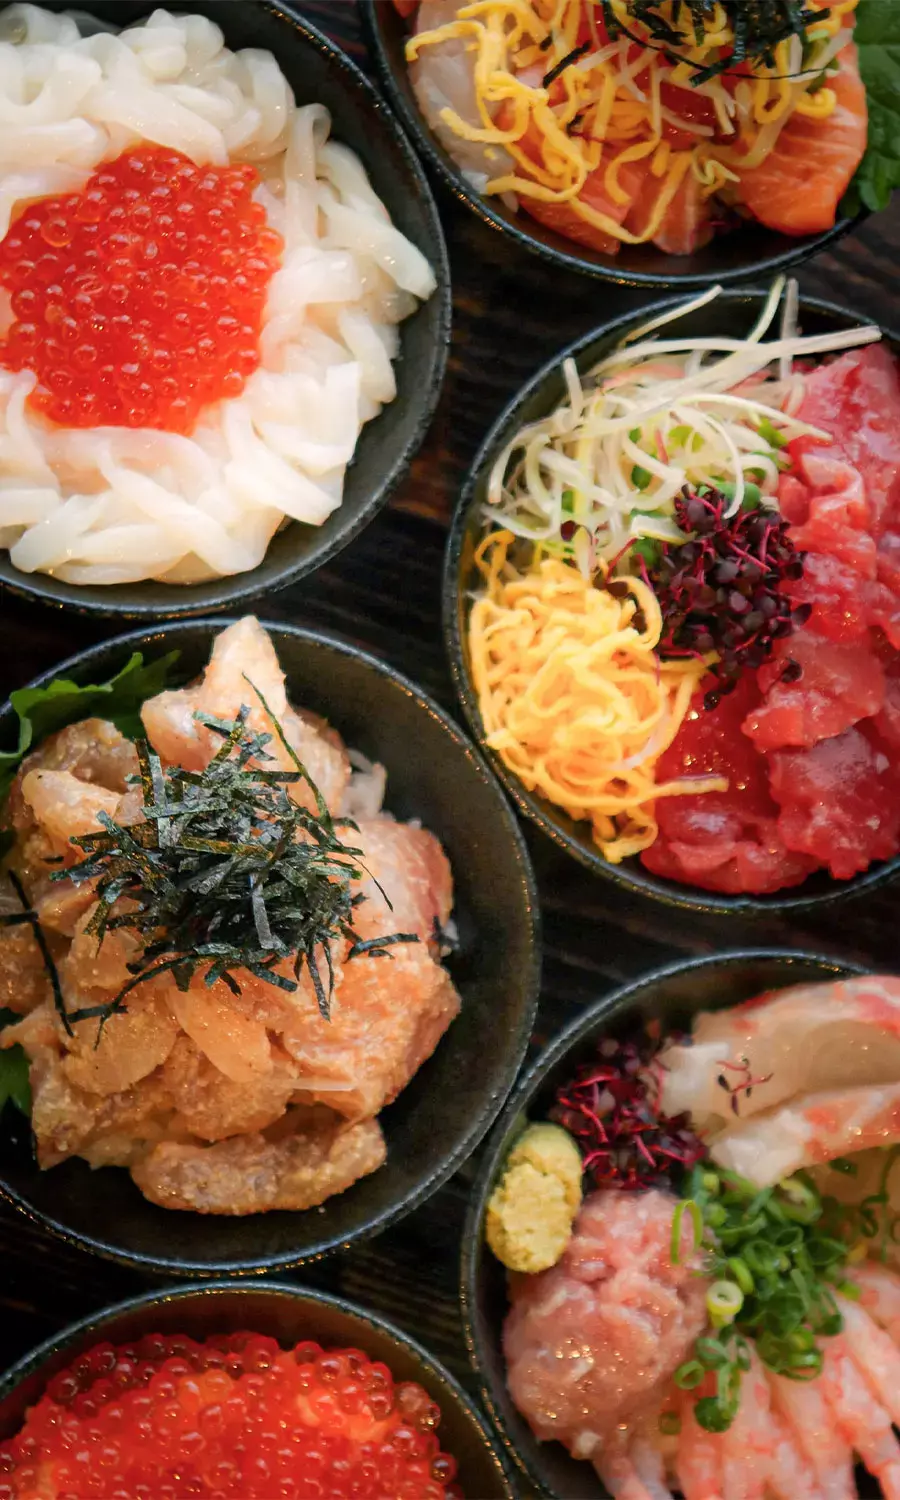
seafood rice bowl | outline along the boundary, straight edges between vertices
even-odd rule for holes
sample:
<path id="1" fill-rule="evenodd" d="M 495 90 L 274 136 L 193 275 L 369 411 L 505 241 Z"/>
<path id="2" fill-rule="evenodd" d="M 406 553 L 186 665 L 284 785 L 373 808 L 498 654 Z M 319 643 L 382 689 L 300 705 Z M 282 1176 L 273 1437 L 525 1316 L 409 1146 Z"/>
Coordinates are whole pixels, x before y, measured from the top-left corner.
<path id="1" fill-rule="evenodd" d="M 165 1209 L 233 1216 L 312 1208 L 382 1167 L 387 1152 L 378 1114 L 411 1080 L 459 1013 L 460 997 L 443 962 L 454 942 L 452 873 L 440 842 L 416 820 L 402 823 L 385 812 L 386 770 L 359 757 L 323 719 L 290 702 L 272 640 L 249 616 L 218 633 L 203 677 L 184 688 L 165 687 L 172 656 L 145 663 L 137 653 L 109 684 L 81 689 L 62 681 L 33 692 L 18 751 L 4 756 L 4 856 L 0 924 L 0 992 L 6 1092 L 29 1115 L 42 1170 L 78 1156 L 96 1169 L 125 1168 L 145 1198 Z M 36 722 L 51 723 L 62 699 L 64 726 L 39 736 L 22 759 Z"/>
<path id="2" fill-rule="evenodd" d="M 899 1477 L 900 1273 L 896 1245 L 900 979 L 868 975 L 789 984 L 729 1003 L 744 987 L 741 973 L 773 971 L 772 958 L 750 953 L 668 971 L 656 980 L 664 1014 L 643 1024 L 632 1006 L 581 1032 L 577 1052 L 558 1050 L 543 1084 L 531 1088 L 529 1117 L 509 1115 L 503 1157 L 494 1162 L 481 1232 L 507 1272 L 508 1304 L 501 1335 L 507 1397 L 538 1441 L 529 1459 L 539 1466 L 544 1445 L 561 1444 L 577 1463 L 561 1467 L 547 1447 L 553 1493 L 641 1500 L 778 1497 L 782 1500 L 854 1500 L 857 1494 L 895 1496 Z M 782 954 L 781 974 L 817 965 Z M 653 1005 L 653 980 L 635 988 Z M 572 1488 L 557 1489 L 562 1473 L 572 1474 Z M 691 979 L 712 1005 L 701 1009 Z"/>
<path id="3" fill-rule="evenodd" d="M 5 457 L 0 492 L 0 544 L 19 574 L 45 573 L 64 586 L 113 588 L 146 580 L 190 586 L 259 567 L 275 534 L 290 521 L 318 528 L 339 508 L 360 432 L 395 397 L 399 325 L 436 287 L 426 256 L 393 225 L 356 154 L 332 135 L 329 111 L 316 102 L 299 106 L 277 60 L 267 50 L 226 48 L 221 29 L 204 16 L 158 10 L 123 30 L 28 5 L 12 5 L 0 14 L 0 115 L 8 122 L 0 142 L 0 442 Z"/>

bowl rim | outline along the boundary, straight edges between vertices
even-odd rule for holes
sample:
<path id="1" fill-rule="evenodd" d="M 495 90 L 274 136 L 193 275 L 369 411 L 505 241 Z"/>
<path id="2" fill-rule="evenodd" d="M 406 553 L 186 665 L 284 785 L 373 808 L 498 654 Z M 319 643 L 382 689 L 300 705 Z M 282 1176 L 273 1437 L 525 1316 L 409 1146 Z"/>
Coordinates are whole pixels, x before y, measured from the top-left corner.
<path id="1" fill-rule="evenodd" d="M 274 578 L 261 583 L 255 578 L 262 564 L 248 571 L 209 579 L 198 584 L 170 585 L 172 604 L 144 602 L 142 591 L 153 579 L 120 586 L 135 596 L 115 605 L 104 598 L 105 585 L 77 585 L 58 580 L 43 572 L 26 573 L 12 565 L 7 549 L 0 551 L 0 584 L 14 596 L 83 615 L 144 622 L 199 616 L 215 610 L 226 610 L 261 594 L 278 593 L 329 563 L 366 528 L 389 500 L 409 470 L 431 426 L 443 388 L 452 330 L 452 281 L 448 249 L 438 206 L 419 158 L 397 116 L 356 62 L 287 0 L 253 0 L 255 4 L 292 29 L 298 45 L 318 51 L 340 78 L 363 116 L 374 115 L 394 142 L 408 180 L 407 186 L 421 204 L 430 241 L 429 254 L 437 285 L 426 303 L 419 303 L 414 316 L 433 302 L 437 326 L 431 349 L 428 380 L 416 383 L 421 412 L 406 442 L 393 450 L 388 468 L 351 523 L 347 522 L 321 550 L 285 566 Z M 196 590 L 207 590 L 211 597 L 195 598 Z M 0 0 L 1 11 L 14 0 Z M 289 526 L 303 527 L 305 523 L 289 520 Z M 147 0 L 147 15 L 154 9 L 152 0 Z M 348 470 L 357 458 L 355 449 Z"/>
<path id="2" fill-rule="evenodd" d="M 608 264 L 587 258 L 575 249 L 569 251 L 546 243 L 494 209 L 490 199 L 474 191 L 450 155 L 435 138 L 418 109 L 413 109 L 398 83 L 385 44 L 380 13 L 392 0 L 358 0 L 368 43 L 381 84 L 417 148 L 460 204 L 464 204 L 488 228 L 506 235 L 518 245 L 559 269 L 626 287 L 699 289 L 719 282 L 733 286 L 749 277 L 774 274 L 803 263 L 863 222 L 869 215 L 864 208 L 852 217 L 840 216 L 831 228 L 808 237 L 779 236 L 785 241 L 785 250 L 733 269 L 723 268 L 716 273 L 658 273 L 621 269 L 611 257 Z M 676 264 L 682 258 L 673 255 L 670 259 Z"/>
<path id="3" fill-rule="evenodd" d="M 491 455 L 531 398 L 559 371 L 565 359 L 577 361 L 597 342 L 621 335 L 690 300 L 677 294 L 628 311 L 600 324 L 568 344 L 540 366 L 511 397 L 491 425 L 468 466 L 453 511 L 445 545 L 442 584 L 442 619 L 445 650 L 454 686 L 470 732 L 518 810 L 567 854 L 596 875 L 632 892 L 672 908 L 708 913 L 756 917 L 791 911 L 809 910 L 854 897 L 888 883 L 900 873 L 900 853 L 876 864 L 843 882 L 827 875 L 827 889 L 803 893 L 805 884 L 766 895 L 728 895 L 670 881 L 629 865 L 612 865 L 593 847 L 589 849 L 562 828 L 550 804 L 530 792 L 485 743 L 484 730 L 459 628 L 459 578 L 465 534 L 479 481 Z M 859 323 L 865 321 L 850 308 L 826 299 L 801 294 L 799 308 Z M 765 299 L 769 292 L 757 286 L 723 287 L 719 297 L 727 306 Z M 900 335 L 887 326 L 870 320 L 880 330 L 884 339 L 900 349 Z"/>
<path id="4" fill-rule="evenodd" d="M 476 1177 L 470 1191 L 462 1237 L 459 1268 L 459 1296 L 464 1338 L 471 1365 L 477 1377 L 481 1401 L 508 1454 L 540 1492 L 557 1500 L 544 1477 L 523 1456 L 509 1431 L 487 1372 L 489 1363 L 482 1358 L 482 1344 L 473 1310 L 477 1301 L 479 1251 L 481 1247 L 487 1188 L 496 1171 L 501 1152 L 511 1126 L 545 1076 L 607 1020 L 625 1014 L 643 991 L 669 978 L 702 970 L 724 969 L 755 961 L 780 961 L 787 964 L 812 963 L 833 969 L 835 978 L 861 976 L 874 971 L 857 961 L 797 948 L 741 946 L 679 960 L 652 969 L 599 997 L 558 1032 L 524 1071 L 498 1117 L 482 1153 Z"/>
<path id="5" fill-rule="evenodd" d="M 372 1238 L 422 1205 L 449 1180 L 480 1144 L 515 1087 L 534 1024 L 540 991 L 542 958 L 541 913 L 537 882 L 522 829 L 503 791 L 480 752 L 447 711 L 404 674 L 359 647 L 328 632 L 262 618 L 259 624 L 277 639 L 278 632 L 350 658 L 398 687 L 440 726 L 496 799 L 497 814 L 506 829 L 523 889 L 523 905 L 530 929 L 529 957 L 519 970 L 526 1000 L 515 1043 L 494 1098 L 469 1119 L 456 1146 L 445 1157 L 441 1165 L 391 1205 L 349 1234 L 323 1234 L 310 1251 L 201 1263 L 128 1251 L 99 1238 L 74 1230 L 52 1216 L 35 1209 L 0 1176 L 0 1198 L 62 1241 L 113 1262 L 158 1274 L 204 1277 L 253 1276 L 292 1269 Z M 217 616 L 167 622 L 107 638 L 73 655 L 29 682 L 28 687 L 41 686 L 116 649 L 124 655 L 144 644 L 149 633 L 161 650 L 178 644 L 177 636 L 202 628 L 217 633 L 235 621 L 227 617 Z M 7 717 L 11 706 L 9 698 L 0 704 L 0 722 Z"/>
<path id="6" fill-rule="evenodd" d="M 67 1325 L 18 1358 L 0 1377 L 0 1401 L 8 1398 L 25 1379 L 39 1374 L 47 1359 L 94 1332 L 102 1333 L 106 1324 L 120 1316 L 183 1300 L 214 1299 L 225 1294 L 259 1291 L 274 1294 L 287 1300 L 321 1305 L 353 1318 L 362 1327 L 373 1327 L 399 1345 L 423 1367 L 429 1376 L 460 1408 L 479 1437 L 483 1447 L 495 1463 L 499 1480 L 509 1500 L 515 1500 L 505 1451 L 494 1439 L 491 1427 L 473 1399 L 449 1370 L 429 1349 L 386 1317 L 341 1296 L 315 1288 L 264 1278 L 250 1282 L 223 1278 L 145 1291 L 106 1306 Z"/>

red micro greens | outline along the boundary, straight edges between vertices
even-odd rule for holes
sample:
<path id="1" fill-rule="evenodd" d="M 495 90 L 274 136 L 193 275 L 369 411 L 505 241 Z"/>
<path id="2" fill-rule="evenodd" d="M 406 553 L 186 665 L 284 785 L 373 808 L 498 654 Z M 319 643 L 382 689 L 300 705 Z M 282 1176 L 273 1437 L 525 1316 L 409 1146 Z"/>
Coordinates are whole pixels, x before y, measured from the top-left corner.
<path id="1" fill-rule="evenodd" d="M 796 605 L 783 591 L 783 583 L 801 577 L 804 556 L 794 550 L 786 523 L 774 512 L 743 510 L 727 517 L 728 499 L 716 489 L 706 488 L 701 495 L 686 485 L 674 502 L 677 522 L 690 538 L 685 544 L 663 544 L 649 580 L 658 598 L 665 623 L 659 649 L 662 657 L 704 656 L 715 651 L 720 659 L 711 669 L 719 680 L 715 690 L 705 696 L 706 707 L 713 708 L 723 694 L 732 691 L 743 669 L 760 667 L 769 658 L 775 642 L 806 623 L 811 607 L 807 604 Z"/>
<path id="2" fill-rule="evenodd" d="M 750 1098 L 754 1087 L 764 1084 L 771 1080 L 774 1074 L 752 1077 L 749 1061 L 745 1056 L 736 1063 L 726 1060 L 719 1060 L 718 1064 L 724 1071 L 717 1076 L 717 1084 L 730 1094 L 730 1109 L 735 1115 L 739 1115 L 739 1104 L 741 1097 Z M 740 1075 L 738 1081 L 732 1085 L 726 1075 L 729 1071 Z"/>
<path id="3" fill-rule="evenodd" d="M 688 1127 L 686 1114 L 670 1118 L 659 1111 L 659 1065 L 656 1059 L 656 1043 L 619 1042 L 609 1039 L 600 1043 L 598 1063 L 583 1065 L 558 1092 L 550 1116 L 576 1139 L 582 1152 L 584 1171 L 597 1187 L 616 1187 L 626 1190 L 642 1190 L 654 1186 L 670 1186 L 673 1173 L 691 1168 L 707 1154 L 704 1145 Z"/>

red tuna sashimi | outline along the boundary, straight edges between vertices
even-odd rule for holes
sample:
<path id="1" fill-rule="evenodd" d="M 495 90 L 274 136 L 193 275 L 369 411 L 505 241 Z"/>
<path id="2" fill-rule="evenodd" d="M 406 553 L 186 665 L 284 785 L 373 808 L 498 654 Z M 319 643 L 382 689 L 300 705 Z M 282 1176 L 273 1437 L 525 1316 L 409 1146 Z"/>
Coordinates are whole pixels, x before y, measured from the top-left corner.
<path id="1" fill-rule="evenodd" d="M 690 775 L 722 774 L 730 780 L 725 792 L 659 799 L 655 809 L 660 831 L 655 843 L 640 856 L 645 867 L 657 875 L 720 892 L 761 894 L 799 883 L 818 866 L 816 861 L 786 849 L 777 827 L 778 809 L 769 792 L 765 759 L 741 730 L 741 721 L 760 704 L 760 692 L 752 675 L 746 675 L 712 712 L 703 709 L 702 693 L 695 698 L 692 713 L 656 766 L 659 781 Z"/>
<path id="2" fill-rule="evenodd" d="M 821 448 L 800 454 L 797 464 L 809 487 L 807 516 L 801 524 L 794 523 L 790 539 L 798 551 L 824 553 L 835 557 L 861 579 L 874 579 L 876 575 L 876 545 L 869 531 L 871 516 L 860 471 L 841 457 Z"/>
<path id="3" fill-rule="evenodd" d="M 826 450 L 815 439 L 803 438 L 789 445 L 794 462 L 811 449 L 848 461 L 862 475 L 874 536 L 878 538 L 900 510 L 900 370 L 890 351 L 882 345 L 871 345 L 847 352 L 831 362 L 819 366 L 805 375 L 805 393 L 796 415 L 802 420 L 834 435 Z"/>
<path id="4" fill-rule="evenodd" d="M 810 632 L 838 643 L 867 642 L 869 638 L 868 622 L 875 623 L 870 606 L 868 590 L 882 588 L 877 584 L 868 584 L 861 588 L 859 579 L 837 558 L 826 553 L 807 553 L 802 578 L 787 583 L 785 591 L 798 603 L 809 603 L 813 609 L 808 623 Z M 787 656 L 792 655 L 789 640 L 785 644 Z M 884 590 L 885 597 L 890 601 L 890 595 Z"/>
<path id="5" fill-rule="evenodd" d="M 773 752 L 769 758 L 771 791 L 782 807 L 777 824 L 786 846 L 826 864 L 834 878 L 847 879 L 867 868 L 873 861 L 891 857 L 900 848 L 900 785 L 887 755 L 873 735 L 853 727 L 840 736 L 824 740 L 810 749 L 787 749 Z"/>
<path id="6" fill-rule="evenodd" d="M 758 678 L 764 697 L 762 704 L 750 711 L 743 723 L 743 730 L 761 750 L 767 751 L 787 746 L 810 746 L 834 736 L 878 712 L 885 700 L 884 670 L 869 641 L 845 643 L 825 639 L 805 628 L 778 643 L 772 662 L 759 669 Z M 783 675 L 790 661 L 797 663 L 802 671 L 799 679 L 785 681 Z"/>

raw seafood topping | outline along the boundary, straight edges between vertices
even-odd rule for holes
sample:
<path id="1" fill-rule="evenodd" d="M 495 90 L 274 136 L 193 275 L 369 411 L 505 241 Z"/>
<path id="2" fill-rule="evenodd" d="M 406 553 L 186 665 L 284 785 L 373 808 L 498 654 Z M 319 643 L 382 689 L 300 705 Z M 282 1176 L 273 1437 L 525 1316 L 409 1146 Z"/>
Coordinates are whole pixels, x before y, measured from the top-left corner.
<path id="1" fill-rule="evenodd" d="M 14 221 L 0 247 L 0 284 L 10 292 L 15 319 L 0 348 L 0 362 L 12 371 L 32 370 L 39 378 L 28 402 L 57 423 L 77 427 L 108 425 L 190 432 L 206 404 L 242 393 L 246 378 L 259 365 L 259 337 L 268 284 L 282 257 L 282 237 L 268 226 L 265 207 L 252 196 L 260 175 L 251 164 L 197 166 L 183 153 L 144 145 L 106 163 L 90 177 L 81 192 L 34 202 Z"/>
<path id="2" fill-rule="evenodd" d="M 440 958 L 453 904 L 451 871 L 439 842 L 427 829 L 383 814 L 384 767 L 352 770 L 348 750 L 324 720 L 291 706 L 273 642 L 250 616 L 218 633 L 206 672 L 190 686 L 160 692 L 171 659 L 144 668 L 139 655 L 106 686 L 82 690 L 54 683 L 30 696 L 38 722 L 59 724 L 60 702 L 74 715 L 98 706 L 109 719 L 83 718 L 39 739 L 0 794 L 13 845 L 0 869 L 0 1005 L 0 1054 L 16 1079 L 15 1096 L 30 1113 L 41 1168 L 77 1154 L 95 1167 L 125 1167 L 147 1199 L 169 1209 L 232 1215 L 311 1208 L 383 1165 L 387 1146 L 377 1117 L 429 1057 L 459 1010 L 460 998 Z"/>
<path id="3" fill-rule="evenodd" d="M 798 884 L 819 869 L 843 881 L 900 852 L 900 435 L 900 365 L 872 327 L 799 333 L 797 286 L 776 281 L 747 337 L 678 331 L 679 321 L 717 299 L 718 289 L 660 314 L 587 369 L 564 360 L 565 398 L 552 410 L 517 428 L 497 453 L 487 481 L 484 533 L 467 568 L 476 588 L 466 624 L 469 665 L 486 743 L 525 788 L 589 827 L 598 850 L 613 865 L 635 855 L 657 876 L 728 894 L 765 894 Z M 781 334 L 765 340 L 781 302 Z"/>
<path id="4" fill-rule="evenodd" d="M 285 1351 L 271 1338 L 244 1332 L 197 1342 L 184 1335 L 148 1335 L 129 1345 L 98 1344 L 53 1378 L 45 1394 L 29 1412 L 21 1432 L 0 1447 L 0 1500 L 25 1500 L 41 1492 L 51 1474 L 55 1500 L 122 1500 L 180 1500 L 184 1497 L 239 1497 L 243 1500 L 382 1500 L 461 1500 L 454 1458 L 441 1451 L 436 1432 L 442 1414 L 425 1390 L 414 1382 L 395 1382 L 389 1368 L 356 1349 L 325 1349 L 310 1340 Z"/>
<path id="5" fill-rule="evenodd" d="M 600 1038 L 600 1066 L 587 1062 L 584 1120 L 573 1119 L 583 1151 L 585 1120 L 597 1134 L 621 1095 L 641 1097 L 650 1139 L 676 1111 L 700 1143 L 693 1168 L 673 1175 L 668 1189 L 607 1175 L 604 1187 L 586 1196 L 564 1241 L 552 1197 L 520 1194 L 516 1229 L 528 1228 L 528 1244 L 551 1248 L 541 1212 L 553 1228 L 554 1259 L 515 1265 L 502 1337 L 510 1395 L 538 1439 L 562 1442 L 574 1458 L 591 1460 L 609 1495 L 638 1500 L 710 1499 L 851 1500 L 854 1456 L 880 1481 L 885 1498 L 899 1495 L 900 1455 L 900 1299 L 900 977 L 867 975 L 824 983 L 798 984 L 693 1016 L 690 1033 L 660 1039 L 660 1022 L 649 1022 L 633 1041 Z M 490 1206 L 484 1229 L 493 1253 L 509 1267 L 508 1240 L 491 1234 Z M 535 1121 L 521 1138 L 553 1128 Z"/>

